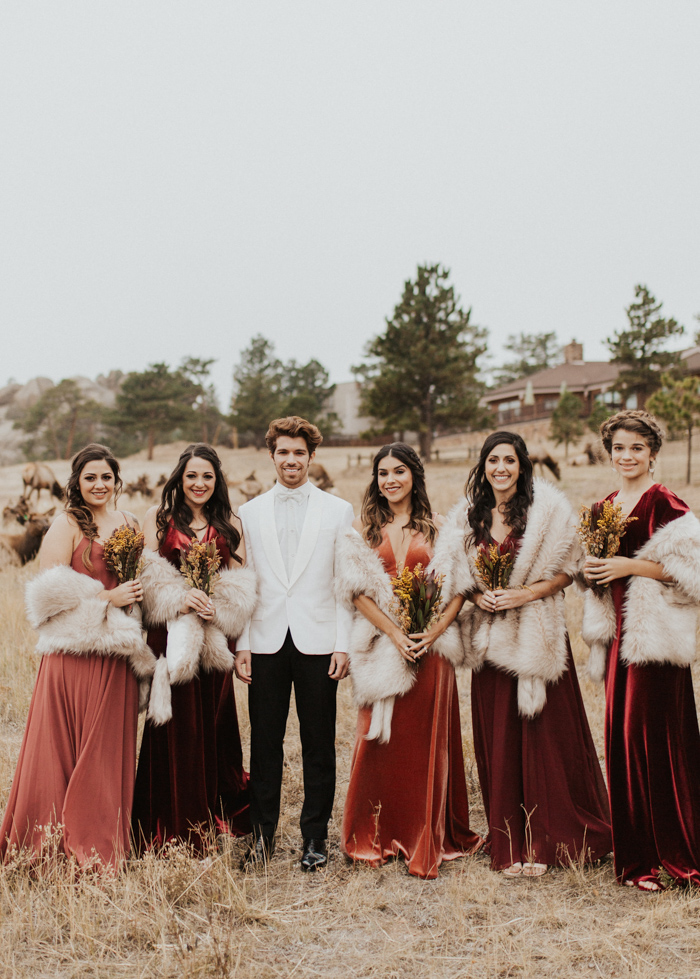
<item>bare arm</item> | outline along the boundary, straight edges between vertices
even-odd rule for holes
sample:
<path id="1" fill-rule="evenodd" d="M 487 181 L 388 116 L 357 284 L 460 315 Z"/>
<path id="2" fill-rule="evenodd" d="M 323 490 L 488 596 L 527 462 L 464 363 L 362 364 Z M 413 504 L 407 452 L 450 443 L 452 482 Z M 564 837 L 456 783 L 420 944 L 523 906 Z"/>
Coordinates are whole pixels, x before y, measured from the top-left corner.
<path id="1" fill-rule="evenodd" d="M 70 566 L 73 553 L 80 540 L 80 533 L 76 523 L 64 513 L 61 513 L 50 526 L 41 545 L 39 555 L 40 571 L 59 565 Z"/>
<path id="2" fill-rule="evenodd" d="M 664 582 L 673 582 L 672 578 L 664 573 L 663 567 L 660 563 L 643 559 L 631 558 L 619 556 L 603 559 L 588 556 L 585 561 L 584 576 L 588 581 L 602 585 L 609 584 L 616 579 L 633 575 L 645 577 Z"/>
<path id="3" fill-rule="evenodd" d="M 158 551 L 159 545 L 157 534 L 157 529 L 156 518 L 158 507 L 154 506 L 148 510 L 144 519 L 143 533 L 144 533 L 145 545 L 149 550 Z"/>

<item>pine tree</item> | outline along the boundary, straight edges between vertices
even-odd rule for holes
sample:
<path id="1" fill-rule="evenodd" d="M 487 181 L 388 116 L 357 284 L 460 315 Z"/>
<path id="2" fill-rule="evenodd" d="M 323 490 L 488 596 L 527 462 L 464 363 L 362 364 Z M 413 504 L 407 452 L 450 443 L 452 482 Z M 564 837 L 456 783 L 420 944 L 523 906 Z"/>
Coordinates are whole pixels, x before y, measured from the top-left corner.
<path id="1" fill-rule="evenodd" d="M 473 426 L 484 421 L 484 412 L 478 404 L 483 385 L 477 380 L 477 360 L 485 351 L 486 331 L 470 322 L 471 310 L 463 311 L 452 285 L 448 285 L 449 270 L 438 265 L 418 266 L 415 281 L 406 281 L 402 298 L 391 317 L 386 319 L 386 331 L 370 341 L 365 350 L 366 362 L 352 369 L 362 380 L 362 411 L 379 422 L 375 430 L 382 432 L 418 431 L 421 455 L 429 462 L 434 431 L 442 429 Z"/>
<path id="2" fill-rule="evenodd" d="M 264 438 L 270 421 L 282 415 L 285 399 L 282 387 L 283 365 L 275 356 L 273 343 L 261 335 L 256 335 L 242 353 L 240 362 L 234 370 L 234 393 L 231 405 L 231 422 L 241 435 L 248 436 L 258 449 L 264 445 Z"/>
<path id="3" fill-rule="evenodd" d="M 606 341 L 611 354 L 611 362 L 620 364 L 621 368 L 616 387 L 626 397 L 636 392 L 639 407 L 643 407 L 651 393 L 660 386 L 661 372 L 678 365 L 680 353 L 662 349 L 671 337 L 684 333 L 684 327 L 671 318 L 666 319 L 658 316 L 663 304 L 657 301 L 644 285 L 637 285 L 635 289 L 635 300 L 626 310 L 630 326 L 627 330 L 616 333 L 613 338 Z"/>
<path id="4" fill-rule="evenodd" d="M 201 388 L 179 369 L 171 370 L 166 363 L 154 363 L 142 372 L 132 372 L 127 375 L 117 396 L 116 408 L 110 419 L 110 423 L 136 435 L 140 441 L 145 441 L 148 449 L 148 460 L 153 459 L 154 444 L 174 439 L 181 427 L 190 428 L 196 420 L 195 407 Z"/>
<path id="5" fill-rule="evenodd" d="M 518 335 L 510 335 L 503 348 L 515 354 L 516 359 L 503 365 L 494 372 L 494 379 L 498 385 L 503 385 L 555 365 L 560 359 L 560 350 L 555 332 L 528 334 L 522 332 Z"/>
<path id="6" fill-rule="evenodd" d="M 686 483 L 690 485 L 692 462 L 692 440 L 693 430 L 700 420 L 700 377 L 687 377 L 675 380 L 670 374 L 664 374 L 661 379 L 662 387 L 651 395 L 647 403 L 648 410 L 664 420 L 673 434 L 684 433 L 687 441 Z"/>
<path id="7" fill-rule="evenodd" d="M 565 458 L 568 458 L 568 446 L 583 434 L 583 423 L 581 418 L 582 402 L 575 394 L 564 389 L 553 412 L 551 420 L 551 436 L 558 444 L 565 444 Z"/>
<path id="8" fill-rule="evenodd" d="M 96 425 L 103 415 L 104 407 L 92 399 L 86 397 L 78 384 L 73 379 L 65 379 L 44 392 L 34 405 L 27 410 L 15 423 L 15 427 L 20 428 L 33 436 L 24 444 L 24 452 L 30 457 L 42 456 L 58 459 L 71 457 L 76 444 L 94 439 Z"/>

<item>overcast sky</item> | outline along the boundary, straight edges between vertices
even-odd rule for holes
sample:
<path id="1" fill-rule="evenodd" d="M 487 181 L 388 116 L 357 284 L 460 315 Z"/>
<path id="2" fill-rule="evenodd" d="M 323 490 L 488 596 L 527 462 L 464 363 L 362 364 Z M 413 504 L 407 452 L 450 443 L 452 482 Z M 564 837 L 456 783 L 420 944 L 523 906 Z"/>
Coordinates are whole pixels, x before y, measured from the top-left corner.
<path id="1" fill-rule="evenodd" d="M 0 325 L 3 337 L 0 381 L 141 369 L 157 359 L 176 364 L 187 355 L 217 358 L 214 377 L 223 402 L 228 403 L 232 367 L 254 333 L 272 338 L 281 358 L 320 359 L 336 382 L 348 380 L 367 340 L 380 331 L 418 263 L 442 261 L 475 322 L 487 326 L 496 363 L 509 333 L 555 331 L 561 341 L 583 339 L 586 359 L 605 359 L 604 337 L 623 327 L 636 282 L 644 282 L 693 336 L 700 307 L 700 56 L 700 4 L 695 0 L 276 0 L 6 0 L 0 7 Z"/>

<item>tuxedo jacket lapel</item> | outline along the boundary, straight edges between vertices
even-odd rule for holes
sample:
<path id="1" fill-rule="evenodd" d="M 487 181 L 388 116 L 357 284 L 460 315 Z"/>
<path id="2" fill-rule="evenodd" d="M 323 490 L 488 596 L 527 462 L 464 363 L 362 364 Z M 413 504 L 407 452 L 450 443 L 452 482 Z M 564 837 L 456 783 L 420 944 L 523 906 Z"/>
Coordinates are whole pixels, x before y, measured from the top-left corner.
<path id="1" fill-rule="evenodd" d="M 322 517 L 324 498 L 324 492 L 313 487 L 308 499 L 307 510 L 289 585 L 293 584 L 304 571 L 310 560 L 317 543 Z"/>
<path id="2" fill-rule="evenodd" d="M 289 583 L 277 534 L 274 507 L 274 494 L 271 490 L 261 497 L 260 522 L 260 530 L 263 546 L 268 560 L 271 567 L 284 586 L 288 587 Z"/>

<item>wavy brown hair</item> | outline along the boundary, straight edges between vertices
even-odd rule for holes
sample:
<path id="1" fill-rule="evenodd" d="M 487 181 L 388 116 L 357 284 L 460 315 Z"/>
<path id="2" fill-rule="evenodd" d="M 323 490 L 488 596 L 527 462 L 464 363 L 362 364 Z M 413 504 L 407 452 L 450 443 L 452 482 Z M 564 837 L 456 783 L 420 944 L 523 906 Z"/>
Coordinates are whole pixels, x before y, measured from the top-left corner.
<path id="1" fill-rule="evenodd" d="M 105 461 L 114 475 L 115 484 L 114 499 L 115 506 L 122 487 L 119 463 L 107 446 L 97 443 L 90 443 L 77 453 L 71 461 L 71 472 L 66 487 L 66 497 L 65 512 L 75 520 L 82 534 L 90 544 L 83 552 L 82 561 L 87 570 L 92 571 L 91 553 L 92 543 L 98 536 L 98 530 L 94 521 L 93 512 L 83 499 L 79 486 L 80 476 L 86 464 L 95 461 Z"/>
<path id="2" fill-rule="evenodd" d="M 316 425 L 299 416 L 293 415 L 271 421 L 265 437 L 266 444 L 270 453 L 274 454 L 276 447 L 277 439 L 281 436 L 287 436 L 291 438 L 304 438 L 310 456 L 313 454 L 323 441 L 323 436 Z"/>
<path id="3" fill-rule="evenodd" d="M 469 503 L 468 520 L 471 530 L 467 543 L 473 542 L 478 545 L 491 539 L 492 511 L 496 504 L 494 492 L 485 475 L 485 463 L 492 451 L 500 444 L 511 444 L 521 466 L 515 493 L 503 507 L 504 520 L 514 536 L 521 536 L 526 527 L 528 510 L 533 500 L 533 468 L 524 440 L 516 433 L 501 431 L 493 433 L 487 437 L 482 446 L 477 464 L 470 472 L 465 488 L 465 494 Z"/>
<path id="4" fill-rule="evenodd" d="M 392 522 L 394 516 L 387 500 L 380 494 L 378 484 L 378 471 L 381 461 L 389 456 L 394 457 L 410 469 L 413 479 L 411 498 L 411 514 L 407 526 L 411 529 L 421 532 L 432 546 L 437 533 L 426 488 L 424 468 L 418 455 L 411 446 L 403 442 L 395 442 L 382 447 L 374 457 L 372 479 L 366 490 L 361 509 L 361 519 L 363 526 L 363 536 L 371 548 L 376 548 L 381 544 L 383 527 Z"/>
<path id="5" fill-rule="evenodd" d="M 206 443 L 194 443 L 187 446 L 180 456 L 175 468 L 163 487 L 161 501 L 156 514 L 157 537 L 159 545 L 163 542 L 171 519 L 176 528 L 190 538 L 196 539 L 196 535 L 190 527 L 193 517 L 192 511 L 185 497 L 183 487 L 183 476 L 192 457 L 202 458 L 211 465 L 215 475 L 215 486 L 211 497 L 203 506 L 203 512 L 208 522 L 226 542 L 232 556 L 238 563 L 242 563 L 236 552 L 240 544 L 241 535 L 231 521 L 232 512 L 226 479 L 224 475 L 220 459 L 214 448 Z"/>
<path id="6" fill-rule="evenodd" d="M 629 409 L 618 412 L 607 419 L 600 425 L 600 434 L 603 445 L 608 454 L 611 455 L 614 432 L 621 430 L 629 431 L 639 435 L 645 440 L 653 455 L 656 456 L 661 448 L 665 435 L 663 430 L 653 415 L 643 409 Z"/>

